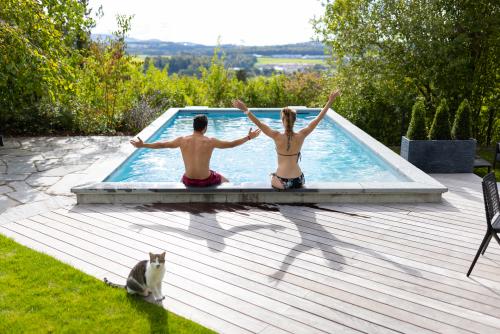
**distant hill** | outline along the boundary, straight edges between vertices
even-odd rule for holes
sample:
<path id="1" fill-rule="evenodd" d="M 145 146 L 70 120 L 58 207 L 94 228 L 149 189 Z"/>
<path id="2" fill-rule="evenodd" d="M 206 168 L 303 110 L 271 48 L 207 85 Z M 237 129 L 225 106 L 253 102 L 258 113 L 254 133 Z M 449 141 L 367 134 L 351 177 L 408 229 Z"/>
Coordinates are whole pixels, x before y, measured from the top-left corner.
<path id="1" fill-rule="evenodd" d="M 212 55 L 215 45 L 205 45 L 186 42 L 168 42 L 155 39 L 147 40 L 140 40 L 133 38 L 126 38 L 127 50 L 130 54 L 139 55 L 148 55 L 152 56 L 165 55 L 193 54 L 196 55 Z M 292 55 L 313 56 L 324 56 L 324 45 L 319 42 L 304 42 L 304 43 L 264 46 L 244 46 L 232 44 L 225 44 L 221 45 L 222 50 L 228 54 L 234 53 L 252 55 L 256 54 L 266 56 Z M 105 39 L 112 36 L 100 34 L 93 34 L 92 39 Z"/>

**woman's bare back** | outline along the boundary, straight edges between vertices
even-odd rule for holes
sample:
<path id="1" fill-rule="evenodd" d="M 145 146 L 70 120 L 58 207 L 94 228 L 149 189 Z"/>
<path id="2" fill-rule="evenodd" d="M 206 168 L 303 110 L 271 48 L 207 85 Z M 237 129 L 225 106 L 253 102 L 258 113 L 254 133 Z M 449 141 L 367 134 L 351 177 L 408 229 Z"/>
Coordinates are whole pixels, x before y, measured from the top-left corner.
<path id="1" fill-rule="evenodd" d="M 277 175 L 283 178 L 295 178 L 300 176 L 302 172 L 298 163 L 299 157 L 300 152 L 305 138 L 306 137 L 299 133 L 294 133 L 290 138 L 290 144 L 288 145 L 289 138 L 287 134 L 281 133 L 274 138 L 276 149 L 278 164 L 276 175 Z"/>

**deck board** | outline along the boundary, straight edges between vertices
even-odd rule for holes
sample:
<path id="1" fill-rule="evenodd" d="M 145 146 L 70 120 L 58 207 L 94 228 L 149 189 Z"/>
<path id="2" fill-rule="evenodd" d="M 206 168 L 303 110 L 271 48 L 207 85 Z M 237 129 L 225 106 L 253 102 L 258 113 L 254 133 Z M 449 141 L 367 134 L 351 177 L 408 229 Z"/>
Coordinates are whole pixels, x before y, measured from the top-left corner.
<path id="1" fill-rule="evenodd" d="M 167 251 L 166 274 L 163 284 L 164 307 L 222 333 L 500 333 L 500 248 L 493 240 L 485 255 L 480 258 L 470 278 L 464 276 L 486 231 L 480 179 L 472 174 L 435 175 L 450 191 L 443 195 L 443 203 L 405 204 L 318 204 L 318 207 L 283 205 L 268 208 L 264 207 L 222 206 L 216 207 L 182 204 L 174 206 L 104 205 L 81 205 L 66 209 L 59 209 L 16 221 L 1 223 L 0 232 L 31 248 L 48 254 L 100 279 L 107 277 L 122 284 L 131 268 L 137 261 L 144 259 L 149 251 Z"/>

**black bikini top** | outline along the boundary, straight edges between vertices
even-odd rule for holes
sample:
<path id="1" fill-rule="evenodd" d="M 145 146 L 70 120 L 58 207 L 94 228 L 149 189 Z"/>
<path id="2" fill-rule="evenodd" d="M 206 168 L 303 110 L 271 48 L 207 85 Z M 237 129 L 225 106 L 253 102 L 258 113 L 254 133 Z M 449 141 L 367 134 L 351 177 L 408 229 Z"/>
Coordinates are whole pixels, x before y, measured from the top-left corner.
<path id="1" fill-rule="evenodd" d="M 297 163 L 301 158 L 301 152 L 299 151 L 298 153 L 292 154 L 282 154 L 278 152 L 277 153 L 278 155 L 285 156 L 293 156 L 297 155 Z"/>

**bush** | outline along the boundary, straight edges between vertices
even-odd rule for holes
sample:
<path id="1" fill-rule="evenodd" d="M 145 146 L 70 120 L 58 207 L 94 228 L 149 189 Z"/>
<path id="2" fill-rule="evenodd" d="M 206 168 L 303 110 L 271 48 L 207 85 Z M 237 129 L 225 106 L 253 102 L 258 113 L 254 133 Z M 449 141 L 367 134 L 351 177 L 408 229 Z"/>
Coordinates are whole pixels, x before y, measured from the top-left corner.
<path id="1" fill-rule="evenodd" d="M 464 140 L 472 138 L 472 131 L 470 115 L 471 115 L 470 105 L 467 99 L 465 99 L 460 105 L 456 113 L 453 125 L 451 134 L 453 139 L 460 139 Z"/>
<path id="2" fill-rule="evenodd" d="M 416 100 L 414 106 L 413 104 L 411 119 L 407 133 L 407 138 L 413 140 L 423 140 L 427 139 L 427 133 L 425 121 L 425 110 L 424 99 L 420 98 Z"/>
<path id="3" fill-rule="evenodd" d="M 434 140 L 447 140 L 451 139 L 451 133 L 449 119 L 449 110 L 448 105 L 446 99 L 442 99 L 436 111 L 434 118 L 429 135 L 429 139 Z"/>
<path id="4" fill-rule="evenodd" d="M 122 130 L 126 133 L 138 133 L 148 125 L 156 118 L 161 114 L 162 110 L 161 105 L 166 102 L 161 100 L 166 98 L 164 98 L 152 95 L 148 96 L 141 96 L 136 102 L 133 107 L 128 110 L 129 111 L 123 113 L 122 124 Z"/>
<path id="5" fill-rule="evenodd" d="M 319 105 L 324 104 L 323 97 L 322 95 L 327 95 L 328 93 L 321 94 L 326 83 L 320 73 L 309 72 L 311 73 L 303 72 L 297 72 L 288 77 L 284 83 L 284 87 L 286 94 L 286 99 L 285 104 L 290 105 L 300 105 L 314 107 L 319 106 L 316 102 L 319 94 L 322 97 Z"/>

